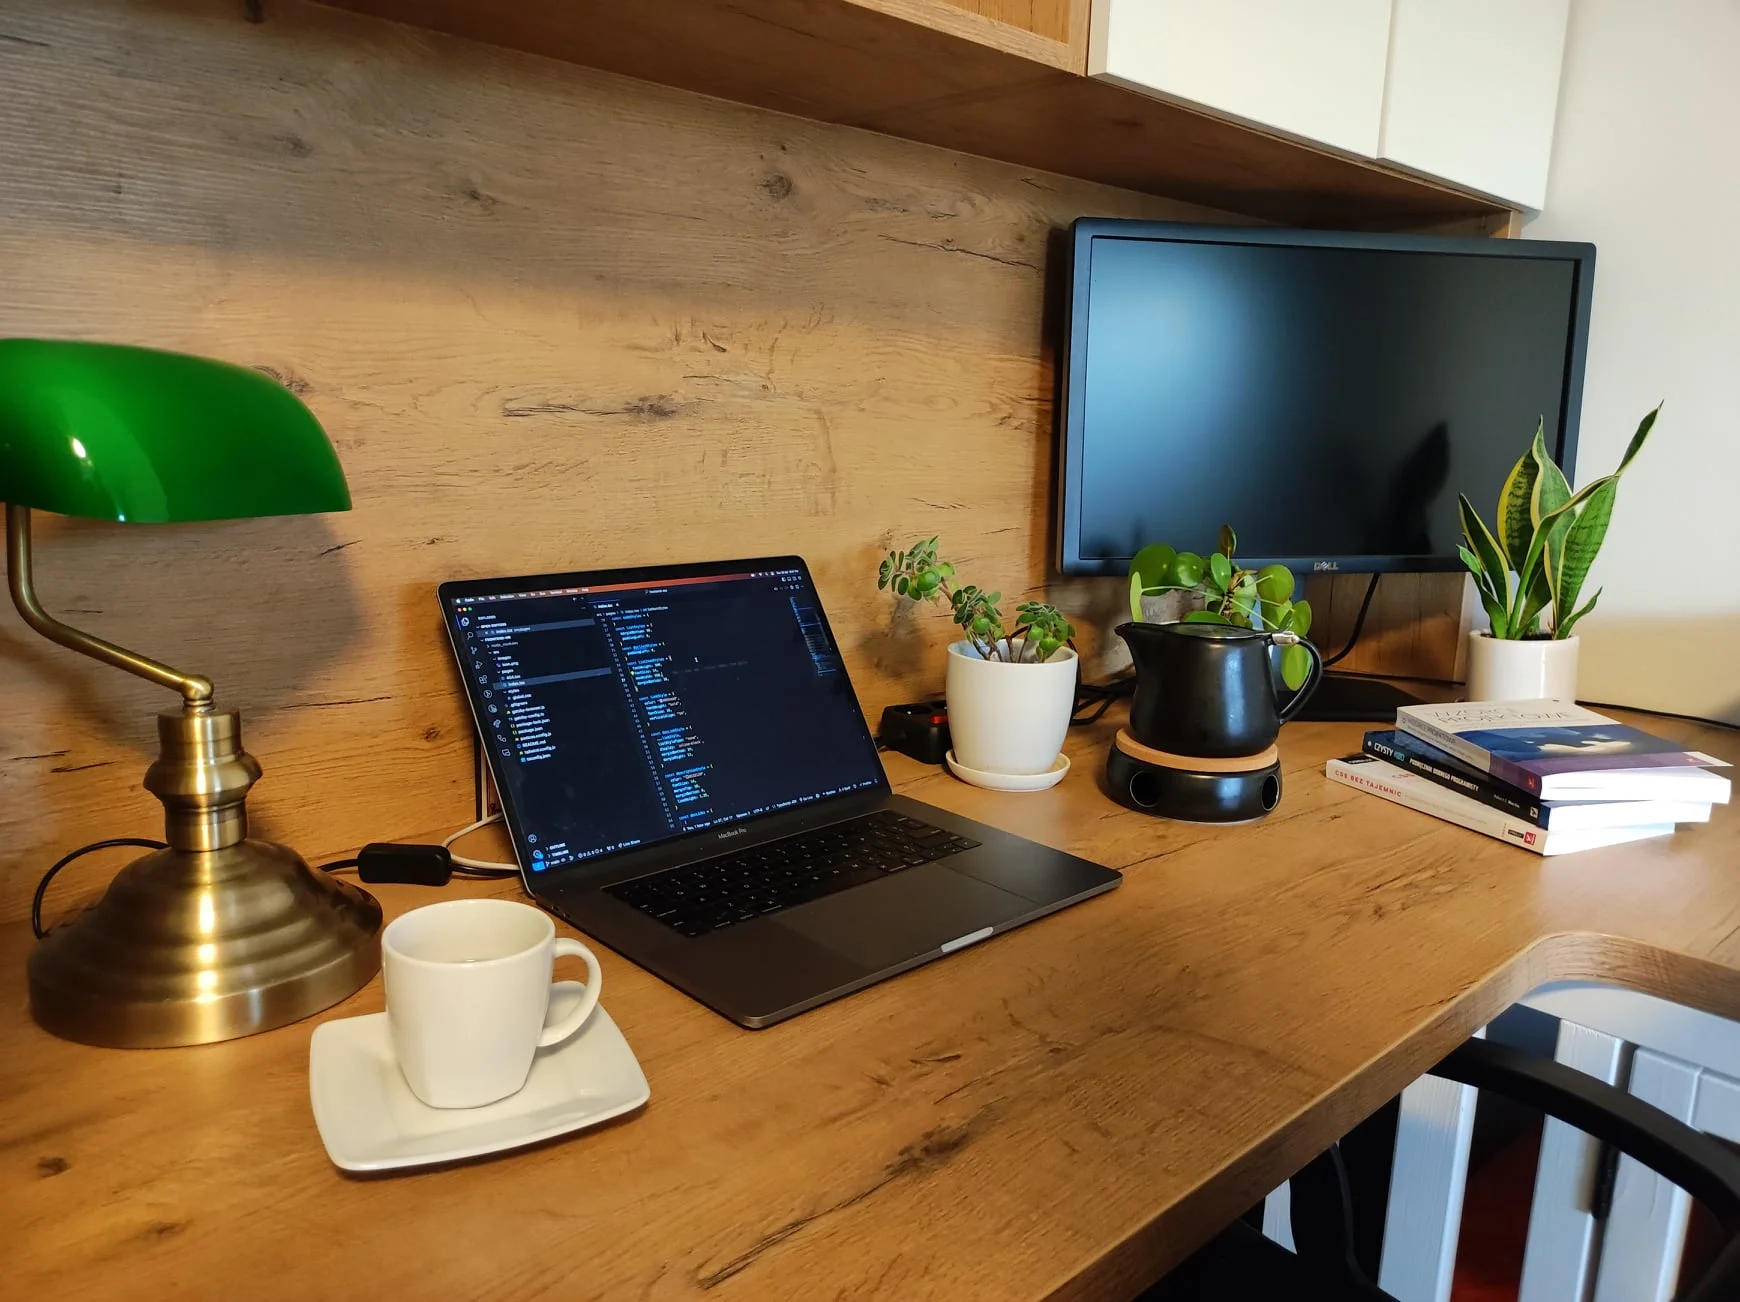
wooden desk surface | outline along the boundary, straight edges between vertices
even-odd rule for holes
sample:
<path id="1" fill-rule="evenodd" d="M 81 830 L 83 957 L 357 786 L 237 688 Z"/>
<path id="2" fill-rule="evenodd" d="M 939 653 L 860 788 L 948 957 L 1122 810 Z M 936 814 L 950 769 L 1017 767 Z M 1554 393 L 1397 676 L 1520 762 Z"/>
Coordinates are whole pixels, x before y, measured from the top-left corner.
<path id="1" fill-rule="evenodd" d="M 598 1131 L 483 1163 L 382 1178 L 346 1178 L 327 1162 L 310 1115 L 305 1071 L 312 1021 L 229 1044 L 169 1051 L 111 1052 L 55 1041 L 27 1021 L 23 976 L 28 931 L 12 926 L 0 941 L 0 1257 L 14 1297 L 721 1299 L 1123 1297 L 1159 1273 L 1522 994 L 1550 978 L 1604 978 L 1729 1016 L 1740 1016 L 1740 813 L 1656 842 L 1546 861 L 1325 781 L 1323 760 L 1357 746 L 1358 725 L 1293 724 L 1283 736 L 1285 798 L 1268 820 L 1231 829 L 1167 823 L 1115 807 L 1095 785 L 1114 719 L 1072 738 L 1073 773 L 1049 794 L 983 793 L 897 756 L 888 765 L 900 790 L 1127 870 L 1114 893 L 767 1031 L 743 1032 L 607 952 L 605 1001 L 641 1058 L 654 1095 L 643 1113 Z M 1652 728 L 1738 759 L 1735 735 L 1657 719 Z M 390 914 L 436 897 L 405 886 L 381 891 Z M 378 980 L 329 1016 L 378 1011 Z"/>

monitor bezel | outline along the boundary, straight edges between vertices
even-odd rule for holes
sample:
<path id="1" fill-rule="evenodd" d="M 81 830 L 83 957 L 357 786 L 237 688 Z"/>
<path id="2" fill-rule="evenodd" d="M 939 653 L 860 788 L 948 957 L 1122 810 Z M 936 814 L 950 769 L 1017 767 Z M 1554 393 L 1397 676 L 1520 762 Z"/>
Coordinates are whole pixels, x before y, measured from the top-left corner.
<path id="1" fill-rule="evenodd" d="M 1060 360 L 1055 562 L 1063 575 L 1126 575 L 1131 557 L 1085 558 L 1080 554 L 1083 514 L 1080 493 L 1086 395 L 1085 368 L 1076 361 L 1085 356 L 1090 311 L 1088 274 L 1095 240 L 1111 238 L 1178 243 L 1269 245 L 1571 262 L 1575 268 L 1571 330 L 1558 436 L 1549 443 L 1556 462 L 1574 475 L 1593 291 L 1595 245 L 1577 242 L 1205 225 L 1120 219 L 1080 218 L 1071 227 L 1063 354 Z M 1444 556 L 1392 554 L 1314 555 L 1240 555 L 1241 564 L 1283 564 L 1299 575 L 1318 573 L 1454 572 L 1463 562 L 1453 553 Z"/>

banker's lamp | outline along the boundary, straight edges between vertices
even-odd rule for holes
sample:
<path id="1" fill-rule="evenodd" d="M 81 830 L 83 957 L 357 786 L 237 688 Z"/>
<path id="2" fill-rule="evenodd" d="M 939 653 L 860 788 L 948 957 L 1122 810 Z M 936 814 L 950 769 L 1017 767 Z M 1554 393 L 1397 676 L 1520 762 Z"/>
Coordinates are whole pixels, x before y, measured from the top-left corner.
<path id="1" fill-rule="evenodd" d="M 282 386 L 251 370 L 195 357 L 107 344 L 0 339 L 0 496 L 6 503 L 8 581 L 13 602 L 30 627 L 56 643 L 180 693 L 182 708 L 157 719 L 161 752 L 143 783 L 165 806 L 167 848 L 143 856 L 118 873 L 99 902 L 40 941 L 27 963 L 30 1007 L 40 1026 L 67 1039 L 118 1047 L 153 1047 L 218 1041 L 282 1025 L 333 1004 L 365 984 L 379 967 L 380 906 L 365 892 L 316 872 L 287 847 L 248 838 L 245 798 L 261 769 L 242 748 L 238 712 L 215 707 L 212 683 L 63 624 L 45 612 L 31 582 L 32 509 L 130 524 L 199 521 L 348 510 L 350 494 L 335 452 L 312 413 Z"/>

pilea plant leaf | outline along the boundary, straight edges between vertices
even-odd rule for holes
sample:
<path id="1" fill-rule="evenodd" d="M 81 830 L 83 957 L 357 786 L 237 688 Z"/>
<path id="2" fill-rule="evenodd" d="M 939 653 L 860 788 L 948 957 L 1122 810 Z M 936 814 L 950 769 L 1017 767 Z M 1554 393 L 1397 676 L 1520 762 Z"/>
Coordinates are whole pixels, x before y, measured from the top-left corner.
<path id="1" fill-rule="evenodd" d="M 1174 551 L 1168 544 L 1156 544 L 1142 549 L 1131 562 L 1130 593 L 1132 616 L 1141 619 L 1140 596 L 1157 591 L 1183 589 L 1201 592 L 1206 607 L 1183 615 L 1184 622 L 1236 625 L 1261 630 L 1292 632 L 1305 638 L 1311 626 L 1312 612 L 1308 600 L 1292 600 L 1298 584 L 1290 570 L 1278 564 L 1255 569 L 1241 568 L 1236 561 L 1236 533 L 1227 525 L 1220 530 L 1219 549 L 1204 559 L 1194 553 Z M 1299 684 L 1309 666 L 1309 655 L 1300 650 L 1294 656 L 1283 656 L 1283 675 L 1292 674 Z M 1156 585 L 1155 576 L 1162 576 L 1170 581 Z M 1163 568 L 1169 562 L 1170 574 Z"/>
<path id="2" fill-rule="evenodd" d="M 1283 681 L 1290 689 L 1297 691 L 1304 683 L 1308 677 L 1311 663 L 1310 655 L 1303 646 L 1293 644 L 1281 648 L 1281 669 Z"/>
<path id="3" fill-rule="evenodd" d="M 1284 602 L 1292 596 L 1296 586 L 1293 574 L 1284 566 L 1276 564 L 1267 566 L 1257 572 L 1256 585 L 1260 596 L 1265 602 L 1274 603 Z"/>

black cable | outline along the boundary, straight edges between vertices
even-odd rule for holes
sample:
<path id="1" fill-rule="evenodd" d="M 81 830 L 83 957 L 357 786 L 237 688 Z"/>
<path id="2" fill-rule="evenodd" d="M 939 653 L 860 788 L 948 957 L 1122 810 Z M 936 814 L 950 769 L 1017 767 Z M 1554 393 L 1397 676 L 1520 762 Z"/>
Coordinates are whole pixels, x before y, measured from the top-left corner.
<path id="1" fill-rule="evenodd" d="M 1359 639 L 1381 575 L 1375 573 L 1371 576 L 1354 624 L 1352 632 L 1347 642 L 1339 652 L 1323 660 L 1323 666 L 1325 670 L 1341 661 L 1353 650 Z"/>
<path id="2" fill-rule="evenodd" d="M 1132 672 L 1105 683 L 1096 685 L 1083 684 L 1078 689 L 1070 722 L 1072 726 L 1086 726 L 1098 721 L 1115 701 L 1134 693 L 1135 678 Z M 1090 714 L 1083 715 L 1082 711 L 1097 705 Z"/>
<path id="3" fill-rule="evenodd" d="M 442 887 L 453 877 L 476 879 L 497 879 L 519 876 L 518 868 L 495 868 L 455 862 L 446 845 L 385 842 L 365 845 L 357 855 L 319 865 L 320 870 L 329 873 L 355 869 L 364 884 L 399 883 Z"/>
<path id="4" fill-rule="evenodd" d="M 1079 713 L 1071 716 L 1070 726 L 1086 726 L 1098 722 L 1110 708 L 1117 698 L 1112 695 L 1105 695 L 1098 703 L 1092 712 L 1084 715 Z M 1081 708 L 1085 708 L 1088 703 L 1084 704 Z"/>
<path id="5" fill-rule="evenodd" d="M 77 859 L 89 853 L 107 848 L 134 847 L 158 850 L 166 848 L 164 842 L 143 838 L 112 838 L 91 843 L 68 854 L 54 864 L 43 876 L 36 887 L 31 906 L 31 923 L 34 936 L 40 940 L 46 933 L 41 924 L 41 908 L 48 886 L 58 873 Z"/>

